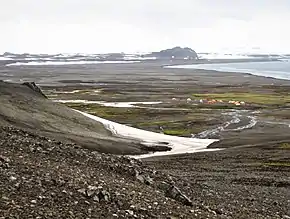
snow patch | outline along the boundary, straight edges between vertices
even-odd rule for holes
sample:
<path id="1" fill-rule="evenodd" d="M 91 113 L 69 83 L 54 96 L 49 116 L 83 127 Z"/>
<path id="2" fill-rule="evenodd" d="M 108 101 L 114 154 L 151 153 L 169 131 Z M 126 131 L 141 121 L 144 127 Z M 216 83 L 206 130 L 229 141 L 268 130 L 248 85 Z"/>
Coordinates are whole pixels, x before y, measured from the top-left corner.
<path id="1" fill-rule="evenodd" d="M 79 100 L 54 100 L 54 102 L 65 103 L 78 103 L 93 104 L 97 104 L 108 107 L 126 108 L 136 108 L 139 106 L 134 106 L 139 104 L 142 105 L 149 105 L 160 104 L 163 102 L 113 102 L 97 101 Z"/>
<path id="2" fill-rule="evenodd" d="M 255 57 L 247 56 L 249 55 L 239 54 L 231 54 L 215 53 L 199 53 L 198 55 L 199 59 L 206 59 L 210 60 L 221 59 L 252 59 Z"/>
<path id="3" fill-rule="evenodd" d="M 6 57 L 0 57 L 0 61 L 4 61 L 13 60 L 12 58 Z"/>
<path id="4" fill-rule="evenodd" d="M 116 136 L 134 140 L 139 140 L 143 144 L 149 146 L 160 145 L 160 142 L 165 142 L 169 144 L 165 146 L 173 148 L 169 151 L 163 152 L 158 152 L 134 156 L 130 156 L 138 159 L 151 157 L 158 156 L 162 156 L 179 154 L 200 152 L 205 151 L 211 151 L 222 150 L 220 149 L 207 149 L 207 146 L 219 140 L 216 139 L 205 139 L 189 138 L 181 137 L 166 135 L 138 129 L 124 125 L 120 124 L 95 116 L 76 110 L 74 110 L 85 116 L 101 123 Z"/>
<path id="5" fill-rule="evenodd" d="M 137 63 L 141 61 L 71 61 L 67 62 L 59 61 L 52 61 L 38 62 L 35 61 L 31 62 L 23 63 L 25 62 L 18 62 L 5 65 L 8 66 L 31 66 L 48 65 L 54 66 L 59 65 L 80 65 L 97 64 L 122 64 Z"/>

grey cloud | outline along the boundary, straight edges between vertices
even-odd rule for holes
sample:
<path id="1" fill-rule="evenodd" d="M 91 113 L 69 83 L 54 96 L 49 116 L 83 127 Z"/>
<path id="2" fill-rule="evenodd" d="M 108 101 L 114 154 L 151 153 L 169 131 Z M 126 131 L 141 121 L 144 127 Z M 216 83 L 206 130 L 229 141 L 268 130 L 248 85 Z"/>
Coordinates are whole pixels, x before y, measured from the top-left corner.
<path id="1" fill-rule="evenodd" d="M 0 15 L 1 21 L 42 20 L 74 23 L 75 22 L 91 22 L 99 20 L 116 20 L 120 22 L 125 22 L 129 24 L 144 26 L 161 27 L 198 27 L 207 25 L 222 17 L 227 18 L 229 17 L 244 20 L 249 20 L 257 11 L 276 8 L 281 9 L 290 7 L 290 1 L 284 0 L 276 1 L 275 5 L 272 0 L 257 0 L 253 1 L 247 0 L 242 1 L 222 0 L 130 0 L 123 0 L 121 1 L 111 0 L 26 0 L 11 0 L 0 2 Z"/>
<path id="2" fill-rule="evenodd" d="M 23 42 L 39 40 L 41 46 L 40 36 L 44 40 L 50 40 L 52 44 L 57 44 L 66 48 L 70 48 L 70 44 L 67 39 L 75 43 L 75 47 L 79 49 L 83 47 L 90 48 L 90 43 L 95 39 L 101 39 L 102 45 L 95 42 L 95 49 L 109 47 L 113 44 L 108 42 L 108 46 L 104 46 L 104 39 L 113 39 L 120 41 L 127 39 L 127 44 L 118 46 L 122 49 L 126 46 L 130 46 L 135 41 L 134 48 L 141 42 L 147 40 L 147 46 L 152 45 L 178 44 L 189 45 L 193 41 L 200 46 L 206 38 L 206 44 L 224 47 L 228 45 L 221 45 L 221 40 L 235 44 L 235 40 L 230 37 L 231 28 L 237 28 L 234 24 L 243 25 L 239 30 L 247 31 L 247 24 L 261 17 L 271 18 L 285 14 L 287 19 L 290 4 L 289 0 L 211 0 L 124 0 L 120 1 L 114 0 L 9 0 L 1 0 L 0 5 L 0 28 L 6 31 L 4 36 L 0 36 L 0 43 L 9 39 L 15 39 L 11 45 L 1 43 L 3 48 L 29 48 Z M 238 42 L 246 43 L 246 36 L 234 35 Z M 217 33 L 222 25 L 224 33 Z M 223 26 L 224 20 L 230 21 Z M 123 35 L 115 39 L 114 35 Z M 215 39 L 217 34 L 220 39 Z M 46 29 L 49 33 L 43 33 Z M 61 36 L 55 36 L 54 32 Z M 224 39 L 227 35 L 230 39 Z M 236 24 L 233 20 L 237 20 Z M 246 22 L 243 24 L 238 22 Z"/>

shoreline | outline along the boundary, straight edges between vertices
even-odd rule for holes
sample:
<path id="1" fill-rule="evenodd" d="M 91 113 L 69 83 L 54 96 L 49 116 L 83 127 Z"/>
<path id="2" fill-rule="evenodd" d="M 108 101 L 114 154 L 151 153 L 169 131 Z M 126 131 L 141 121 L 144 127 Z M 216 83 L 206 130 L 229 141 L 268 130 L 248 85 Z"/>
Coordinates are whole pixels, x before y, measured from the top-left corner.
<path id="1" fill-rule="evenodd" d="M 261 71 L 253 69 L 239 69 L 234 67 L 228 66 L 230 67 L 223 67 L 222 65 L 221 69 L 217 69 L 214 67 L 212 67 L 212 65 L 219 66 L 217 65 L 229 64 L 242 64 L 238 63 L 234 63 L 228 62 L 230 63 L 209 63 L 201 64 L 181 65 L 174 65 L 164 66 L 164 68 L 177 69 L 183 69 L 190 70 L 188 69 L 196 70 L 209 71 L 219 73 L 228 73 L 241 74 L 253 76 L 263 77 L 271 79 L 279 80 L 283 80 L 290 81 L 290 70 L 289 72 L 279 71 L 275 71 L 261 70 Z M 256 62 L 250 61 L 248 62 L 243 62 L 241 63 L 243 64 L 250 63 L 260 63 L 279 62 L 283 63 L 283 61 L 272 61 L 264 62 L 266 61 Z M 268 75 L 270 74 L 274 74 L 272 75 L 279 74 L 286 74 L 286 76 L 279 76 L 279 75 L 275 77 L 273 76 Z M 288 78 L 287 74 L 289 74 Z M 206 67 L 208 66 L 209 68 Z"/>
<path id="2" fill-rule="evenodd" d="M 232 72 L 199 69 L 171 68 L 164 68 L 165 66 L 188 65 L 200 64 L 198 63 L 194 63 L 187 60 L 176 60 L 171 62 L 167 61 L 149 61 L 137 63 L 123 64 L 105 64 L 89 65 L 85 65 L 45 66 L 16 66 L 6 67 L 4 62 L 2 66 L 0 61 L 0 80 L 2 80 L 17 83 L 22 83 L 25 81 L 33 81 L 37 84 L 44 87 L 55 87 L 72 85 L 76 85 L 80 88 L 81 87 L 111 84 L 113 82 L 118 85 L 126 81 L 126 77 L 120 78 L 120 80 L 115 80 L 125 71 L 141 84 L 141 74 L 143 79 L 145 75 L 154 78 L 160 74 L 163 76 L 168 75 L 165 82 L 173 79 L 178 76 L 187 77 L 193 77 L 200 85 L 213 84 L 220 85 L 237 84 L 237 82 L 243 83 L 260 84 L 290 85 L 290 81 L 285 79 L 279 79 L 272 77 L 240 72 L 236 71 Z M 82 74 L 84 69 L 86 69 L 86 73 Z M 70 72 L 70 78 L 66 74 Z M 81 75 L 77 75 L 77 71 L 81 73 Z M 227 62 L 231 64 L 235 62 Z M 94 77 L 98 74 L 98 78 Z M 15 74 L 16 71 L 20 74 Z M 214 77 L 214 79 L 208 76 Z M 208 78 L 210 80 L 204 80 Z"/>

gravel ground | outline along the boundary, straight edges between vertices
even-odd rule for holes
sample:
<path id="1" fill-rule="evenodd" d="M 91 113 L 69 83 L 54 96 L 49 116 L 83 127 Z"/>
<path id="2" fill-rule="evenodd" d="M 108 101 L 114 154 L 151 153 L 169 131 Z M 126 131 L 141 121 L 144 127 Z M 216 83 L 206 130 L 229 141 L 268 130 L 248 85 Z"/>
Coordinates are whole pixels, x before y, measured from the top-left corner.
<path id="1" fill-rule="evenodd" d="M 280 147 L 289 144 L 272 144 L 270 143 L 265 146 L 258 146 L 239 148 L 207 153 L 200 153 L 147 159 L 146 163 L 159 170 L 171 175 L 179 187 L 183 189 L 194 202 L 207 206 L 219 216 L 223 218 L 290 218 L 290 151 L 288 147 Z"/>
<path id="2" fill-rule="evenodd" d="M 102 154 L 85 149 L 73 144 L 67 144 L 10 127 L 0 128 L 0 210 L 0 218 L 281 218 L 288 219 L 290 215 L 290 188 L 289 159 L 289 149 L 277 149 L 275 145 L 262 148 L 257 148 L 234 150 L 229 149 L 217 152 L 152 158 L 143 161 L 111 155 Z"/>
<path id="3" fill-rule="evenodd" d="M 10 127 L 0 128 L 0 210 L 0 218 L 193 218 L 197 211 L 200 218 L 215 217 L 215 214 L 203 206 L 192 202 L 176 185 L 175 181 L 168 175 L 145 166 L 140 161 L 123 157 L 102 154 L 90 151 L 73 144 L 66 144 Z"/>

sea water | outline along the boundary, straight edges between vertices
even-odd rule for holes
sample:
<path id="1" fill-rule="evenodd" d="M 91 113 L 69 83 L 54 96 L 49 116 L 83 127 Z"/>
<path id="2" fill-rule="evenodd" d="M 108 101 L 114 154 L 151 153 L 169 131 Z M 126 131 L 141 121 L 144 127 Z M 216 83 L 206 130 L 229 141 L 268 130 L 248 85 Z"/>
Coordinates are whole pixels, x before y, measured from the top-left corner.
<path id="1" fill-rule="evenodd" d="M 234 63 L 230 63 L 208 64 L 186 65 L 173 66 L 169 66 L 166 68 L 176 68 L 191 69 L 195 69 L 212 70 L 222 72 L 247 73 L 260 76 L 269 77 L 280 79 L 290 80 L 290 60 L 280 60 L 282 61 L 262 62 L 250 62 Z"/>

